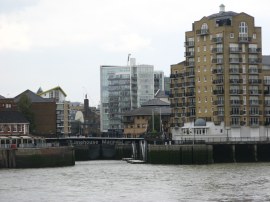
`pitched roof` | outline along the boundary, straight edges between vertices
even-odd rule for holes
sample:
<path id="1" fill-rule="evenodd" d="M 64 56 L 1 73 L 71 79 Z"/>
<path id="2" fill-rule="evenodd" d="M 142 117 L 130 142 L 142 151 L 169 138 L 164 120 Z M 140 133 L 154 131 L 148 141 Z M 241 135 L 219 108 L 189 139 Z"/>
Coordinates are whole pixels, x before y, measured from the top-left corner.
<path id="1" fill-rule="evenodd" d="M 169 107 L 159 107 L 149 106 L 147 107 L 141 107 L 130 111 L 123 114 L 125 116 L 150 116 L 154 113 L 157 114 L 161 113 L 161 115 L 170 115 L 171 113 L 171 108 Z"/>
<path id="2" fill-rule="evenodd" d="M 29 122 L 24 116 L 21 112 L 15 111 L 0 111 L 0 123 L 29 123 Z"/>
<path id="3" fill-rule="evenodd" d="M 50 99 L 43 98 L 40 96 L 29 90 L 27 90 L 22 93 L 18 95 L 14 98 L 15 102 L 19 102 L 19 101 L 21 97 L 21 96 L 25 94 L 30 100 L 31 103 L 42 102 L 52 102 L 52 100 Z"/>
<path id="4" fill-rule="evenodd" d="M 152 99 L 140 105 L 143 107 L 146 106 L 154 106 L 158 107 L 159 106 L 169 106 L 170 104 L 161 100 L 157 98 L 153 98 L 155 99 Z"/>
<path id="5" fill-rule="evenodd" d="M 42 95 L 49 92 L 55 90 L 59 90 L 60 91 L 65 95 L 63 96 L 68 96 L 66 94 L 60 86 L 56 86 L 58 87 L 55 87 L 46 91 L 40 93 L 37 95 Z"/>
<path id="6" fill-rule="evenodd" d="M 5 97 L 0 95 L 0 99 L 5 99 Z"/>

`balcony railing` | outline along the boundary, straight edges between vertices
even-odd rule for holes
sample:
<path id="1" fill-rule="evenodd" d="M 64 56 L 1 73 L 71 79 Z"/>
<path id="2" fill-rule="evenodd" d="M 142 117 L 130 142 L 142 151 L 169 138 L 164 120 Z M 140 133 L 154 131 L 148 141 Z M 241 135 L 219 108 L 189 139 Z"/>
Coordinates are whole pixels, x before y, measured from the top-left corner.
<path id="1" fill-rule="evenodd" d="M 261 48 L 249 48 L 248 51 L 250 53 L 256 53 L 254 54 L 258 53 L 261 53 Z"/>
<path id="2" fill-rule="evenodd" d="M 230 100 L 230 104 L 233 105 L 242 105 L 243 103 L 243 101 L 241 100 Z"/>
<path id="3" fill-rule="evenodd" d="M 262 70 L 260 69 L 248 69 L 248 73 L 253 74 L 257 74 L 262 72 Z"/>
<path id="4" fill-rule="evenodd" d="M 249 90 L 249 94 L 255 95 L 262 94 L 262 90 Z"/>
<path id="5" fill-rule="evenodd" d="M 212 58 L 212 63 L 221 64 L 223 63 L 223 58 L 214 58 L 213 60 Z"/>
<path id="6" fill-rule="evenodd" d="M 214 111 L 213 114 L 215 116 L 224 116 L 224 111 Z"/>
<path id="7" fill-rule="evenodd" d="M 189 96 L 187 97 L 191 96 L 195 96 L 195 93 L 193 92 L 186 92 L 186 96 Z"/>
<path id="8" fill-rule="evenodd" d="M 262 115 L 262 111 L 256 111 L 258 112 L 250 111 L 249 110 L 249 115 L 253 116 L 257 116 Z"/>
<path id="9" fill-rule="evenodd" d="M 265 107 L 266 106 L 270 106 L 270 101 L 266 100 L 264 102 Z"/>
<path id="10" fill-rule="evenodd" d="M 238 42 L 241 43 L 250 43 L 251 41 L 251 37 L 238 37 Z"/>
<path id="11" fill-rule="evenodd" d="M 223 68 L 219 69 L 221 68 L 217 69 L 219 68 L 214 68 L 216 69 L 212 69 L 212 73 L 215 74 L 223 74 L 224 72 L 223 73 Z"/>
<path id="12" fill-rule="evenodd" d="M 223 48 L 213 48 L 211 52 L 214 53 L 223 53 Z"/>
<path id="13" fill-rule="evenodd" d="M 262 62 L 263 61 L 259 58 L 253 59 L 249 58 L 248 60 L 250 64 L 258 64 Z"/>
<path id="14" fill-rule="evenodd" d="M 262 82 L 262 80 L 260 79 L 250 79 L 248 80 L 249 84 L 261 84 Z"/>
<path id="15" fill-rule="evenodd" d="M 235 95 L 239 94 L 243 94 L 243 90 L 230 90 L 229 93 Z"/>
<path id="16" fill-rule="evenodd" d="M 229 82 L 231 84 L 238 84 L 243 83 L 243 79 L 230 79 Z"/>
<path id="17" fill-rule="evenodd" d="M 213 39 L 212 37 L 212 42 L 217 43 L 222 43 L 223 41 L 223 37 L 214 37 Z"/>
<path id="18" fill-rule="evenodd" d="M 229 73 L 234 74 L 238 74 L 242 73 L 242 69 L 238 68 L 230 68 L 229 71 Z"/>
<path id="19" fill-rule="evenodd" d="M 196 30 L 196 34 L 199 35 L 208 35 L 209 34 L 209 30 L 207 29 L 198 29 L 200 30 Z"/>
<path id="20" fill-rule="evenodd" d="M 223 84 L 224 82 L 224 80 L 222 79 L 216 79 L 215 81 L 214 79 L 212 83 L 215 84 Z"/>
<path id="21" fill-rule="evenodd" d="M 232 63 L 241 63 L 243 61 L 242 58 L 229 58 L 229 62 Z"/>
<path id="22" fill-rule="evenodd" d="M 194 55 L 194 51 L 190 51 L 192 52 L 185 52 L 185 57 L 194 57 L 195 53 Z"/>
<path id="23" fill-rule="evenodd" d="M 185 47 L 193 47 L 195 44 L 195 42 L 193 41 L 186 41 L 184 44 Z"/>
<path id="24" fill-rule="evenodd" d="M 220 94 L 224 94 L 224 90 L 213 90 L 213 94 L 216 95 Z"/>
<path id="25" fill-rule="evenodd" d="M 230 47 L 229 50 L 230 53 L 241 53 L 242 52 L 242 48 L 238 47 Z"/>
<path id="26" fill-rule="evenodd" d="M 258 105 L 262 104 L 262 101 L 260 100 L 249 100 L 249 104 L 252 105 Z"/>
<path id="27" fill-rule="evenodd" d="M 195 62 L 194 61 L 190 62 L 192 61 L 188 62 L 185 62 L 185 66 L 189 67 L 193 67 L 195 64 Z"/>
<path id="28" fill-rule="evenodd" d="M 237 111 L 230 111 L 230 115 L 235 116 L 240 116 L 241 115 L 241 111 L 239 110 Z"/>
<path id="29" fill-rule="evenodd" d="M 215 105 L 224 105 L 224 101 L 220 100 L 216 100 L 212 103 Z"/>

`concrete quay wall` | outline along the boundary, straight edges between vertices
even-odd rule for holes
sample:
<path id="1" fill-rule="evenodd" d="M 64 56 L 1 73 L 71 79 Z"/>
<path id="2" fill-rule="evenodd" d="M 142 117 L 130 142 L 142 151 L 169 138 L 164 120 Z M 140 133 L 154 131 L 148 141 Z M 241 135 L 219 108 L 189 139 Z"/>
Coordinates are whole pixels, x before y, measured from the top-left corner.
<path id="1" fill-rule="evenodd" d="M 28 148 L 6 149 L 0 149 L 0 168 L 34 168 L 49 167 L 70 166 L 75 165 L 75 156 L 73 147 L 48 147 L 46 148 Z"/>
<path id="2" fill-rule="evenodd" d="M 213 163 L 213 147 L 210 145 L 148 145 L 148 151 L 147 162 L 153 164 L 206 164 Z"/>

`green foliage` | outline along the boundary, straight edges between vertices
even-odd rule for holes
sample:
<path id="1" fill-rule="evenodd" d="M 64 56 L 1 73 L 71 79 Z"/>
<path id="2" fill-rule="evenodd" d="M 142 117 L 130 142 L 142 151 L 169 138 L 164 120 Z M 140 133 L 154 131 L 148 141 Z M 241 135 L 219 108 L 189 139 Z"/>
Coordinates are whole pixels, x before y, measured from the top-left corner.
<path id="1" fill-rule="evenodd" d="M 28 95 L 23 94 L 20 98 L 19 102 L 18 103 L 18 108 L 19 110 L 25 117 L 29 122 L 30 124 L 30 132 L 35 132 L 35 126 L 34 117 L 34 113 L 32 111 L 31 106 L 31 102 L 27 96 Z"/>

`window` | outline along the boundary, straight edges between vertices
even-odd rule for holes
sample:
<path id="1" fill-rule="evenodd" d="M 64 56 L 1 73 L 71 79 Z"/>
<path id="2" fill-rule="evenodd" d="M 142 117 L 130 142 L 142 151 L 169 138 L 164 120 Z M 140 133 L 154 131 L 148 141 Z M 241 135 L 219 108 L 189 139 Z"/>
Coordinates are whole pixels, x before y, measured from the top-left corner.
<path id="1" fill-rule="evenodd" d="M 234 33 L 230 33 L 230 38 L 234 38 Z"/>
<path id="2" fill-rule="evenodd" d="M 240 22 L 239 27 L 239 37 L 248 37 L 248 27 L 246 22 Z"/>
<path id="3" fill-rule="evenodd" d="M 204 92 L 207 92 L 207 87 L 204 87 Z"/>
<path id="4" fill-rule="evenodd" d="M 201 41 L 200 40 L 199 36 L 198 38 L 197 36 L 197 42 Z"/>
<path id="5" fill-rule="evenodd" d="M 206 66 L 204 66 L 204 72 L 206 72 Z"/>
<path id="6" fill-rule="evenodd" d="M 204 30 L 203 33 L 206 33 L 208 29 L 208 25 L 205 23 L 203 23 L 201 27 L 201 30 Z"/>
<path id="7" fill-rule="evenodd" d="M 197 52 L 200 52 L 200 47 L 197 47 Z"/>
<path id="8" fill-rule="evenodd" d="M 204 36 L 204 41 L 206 41 L 206 36 Z"/>
<path id="9" fill-rule="evenodd" d="M 197 61 L 200 62 L 200 58 L 199 56 Z"/>
<path id="10" fill-rule="evenodd" d="M 253 39 L 256 39 L 256 33 L 253 34 Z"/>
<path id="11" fill-rule="evenodd" d="M 204 56 L 204 62 L 206 62 L 206 56 Z"/>
<path id="12" fill-rule="evenodd" d="M 206 51 L 206 46 L 203 46 L 203 50 Z"/>
<path id="13" fill-rule="evenodd" d="M 207 113 L 207 108 L 205 108 L 205 113 Z"/>
<path id="14" fill-rule="evenodd" d="M 204 82 L 208 81 L 207 80 L 206 76 L 204 76 Z"/>
<path id="15" fill-rule="evenodd" d="M 205 102 L 207 102 L 207 97 L 205 97 Z"/>

